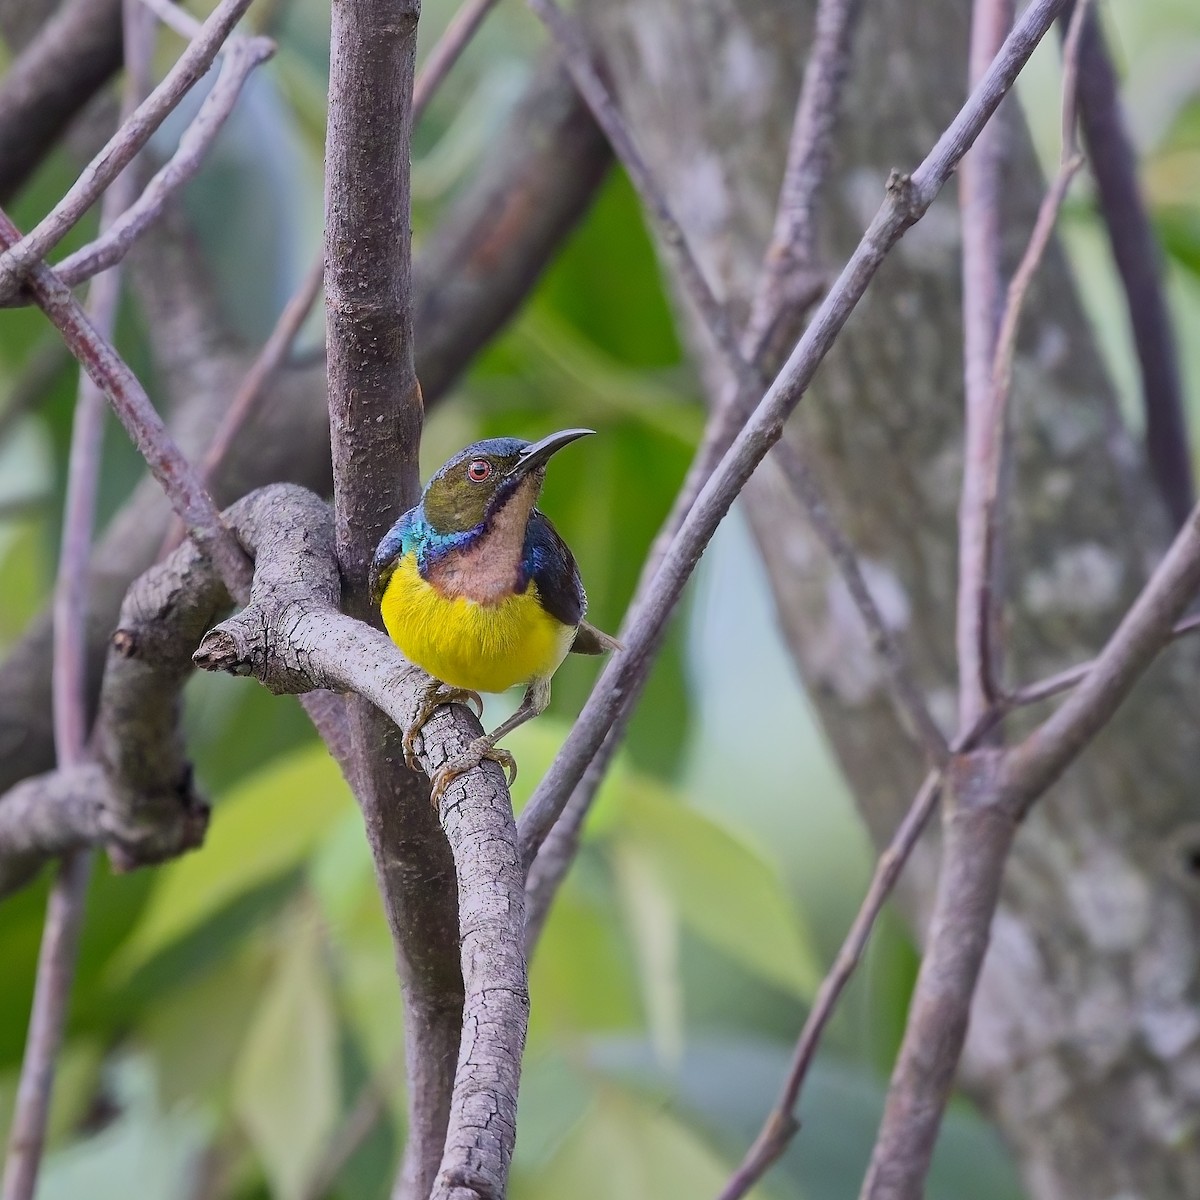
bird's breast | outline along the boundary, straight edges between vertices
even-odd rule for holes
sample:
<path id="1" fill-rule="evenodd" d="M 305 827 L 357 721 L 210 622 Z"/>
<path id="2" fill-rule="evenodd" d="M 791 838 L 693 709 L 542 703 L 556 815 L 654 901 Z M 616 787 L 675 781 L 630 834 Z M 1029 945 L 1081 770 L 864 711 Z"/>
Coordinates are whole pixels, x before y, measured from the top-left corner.
<path id="1" fill-rule="evenodd" d="M 485 602 L 440 586 L 420 574 L 415 554 L 409 552 L 398 562 L 382 598 L 381 613 L 388 633 L 406 657 L 443 682 L 458 687 L 493 693 L 553 674 L 566 655 L 576 631 L 545 612 L 532 582 L 523 592 L 501 591 L 494 600 Z"/>

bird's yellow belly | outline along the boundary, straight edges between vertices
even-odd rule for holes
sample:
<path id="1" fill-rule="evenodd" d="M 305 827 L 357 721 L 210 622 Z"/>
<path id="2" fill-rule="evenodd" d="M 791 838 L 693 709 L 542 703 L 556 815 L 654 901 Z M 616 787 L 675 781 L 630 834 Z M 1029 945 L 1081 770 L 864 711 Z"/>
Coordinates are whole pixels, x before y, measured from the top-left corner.
<path id="1" fill-rule="evenodd" d="M 556 620 L 541 605 L 532 581 L 525 592 L 486 606 L 464 597 L 447 598 L 420 576 L 414 554 L 407 554 L 398 562 L 381 600 L 381 612 L 386 630 L 405 656 L 436 678 L 451 686 L 494 693 L 541 678 L 549 678 L 563 661 L 574 637 L 575 629 Z"/>

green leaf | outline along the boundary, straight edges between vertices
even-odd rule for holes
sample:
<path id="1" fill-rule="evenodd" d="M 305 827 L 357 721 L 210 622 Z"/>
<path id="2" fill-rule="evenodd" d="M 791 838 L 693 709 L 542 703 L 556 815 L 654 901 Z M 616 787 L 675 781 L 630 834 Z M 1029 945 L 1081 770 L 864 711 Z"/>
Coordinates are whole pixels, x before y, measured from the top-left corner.
<path id="1" fill-rule="evenodd" d="M 238 896 L 294 867 L 306 858 L 352 801 L 339 770 L 323 746 L 313 746 L 283 758 L 243 784 L 216 807 L 204 847 L 160 869 L 152 895 L 139 922 L 113 963 L 113 975 L 124 979 L 169 944 L 181 938 Z"/>
<path id="2" fill-rule="evenodd" d="M 151 1051 L 158 1070 L 160 1094 L 165 1105 L 206 1100 L 224 1109 L 229 1099 L 231 1074 L 245 1042 L 248 1028 L 270 978 L 272 962 L 263 938 L 257 938 L 217 962 L 214 968 L 197 978 L 192 978 L 148 1007 L 139 1026 L 138 1040 Z M 197 1030 L 203 1030 L 203 1037 L 197 1037 Z"/>
<path id="3" fill-rule="evenodd" d="M 679 1069 L 669 1074 L 657 1066 L 644 1040 L 612 1037 L 595 1042 L 590 1064 L 615 1083 L 655 1098 L 667 1094 L 678 1117 L 704 1128 L 718 1152 L 739 1157 L 755 1137 L 790 1065 L 793 1045 L 754 1037 L 699 1036 L 691 1038 Z M 877 1133 L 887 1079 L 856 1063 L 825 1052 L 817 1059 L 807 1080 L 799 1112 L 802 1125 L 771 1178 L 783 1180 L 778 1189 L 779 1196 L 843 1197 L 856 1195 Z M 1022 1192 L 1012 1161 L 994 1129 L 966 1103 L 954 1101 L 947 1112 L 937 1144 L 926 1192 L 929 1200 L 1020 1200 Z"/>
<path id="4" fill-rule="evenodd" d="M 648 857 L 674 897 L 684 924 L 758 975 L 800 997 L 810 998 L 822 973 L 808 931 L 787 896 L 775 868 L 749 846 L 711 820 L 673 799 L 665 789 L 631 772 L 624 778 L 622 815 L 616 837 L 619 842 L 628 840 Z"/>
<path id="5" fill-rule="evenodd" d="M 259 1156 L 278 1200 L 292 1200 L 300 1195 L 322 1155 L 340 1109 L 337 1028 L 330 984 L 323 961 L 319 927 L 310 909 L 302 908 L 295 917 L 283 946 L 277 973 L 253 1020 L 233 1077 L 233 1105 Z"/>
<path id="6" fill-rule="evenodd" d="M 609 1030 L 641 1028 L 633 968 L 616 916 L 610 894 L 591 895 L 581 884 L 580 874 L 586 874 L 590 864 L 586 852 L 560 892 L 552 908 L 530 968 L 530 990 L 533 997 L 529 1042 L 535 1048 L 564 1035 L 569 1037 L 581 1030 Z"/>
<path id="7" fill-rule="evenodd" d="M 731 1168 L 720 1160 L 701 1137 L 668 1114 L 614 1087 L 600 1088 L 595 1102 L 543 1174 L 528 1186 L 514 1186 L 514 1200 L 614 1200 L 693 1200 L 716 1195 L 728 1178 Z M 756 1189 L 750 1195 L 761 1199 L 762 1193 Z"/>
<path id="8" fill-rule="evenodd" d="M 657 1056 L 666 1065 L 676 1064 L 682 1056 L 684 1039 L 684 1003 L 680 973 L 679 915 L 672 896 L 644 850 L 631 842 L 619 842 L 614 846 L 613 859 L 618 889 L 626 914 L 626 923 L 637 957 L 647 1023 Z"/>
<path id="9" fill-rule="evenodd" d="M 209 1119 L 196 1109 L 164 1112 L 156 1099 L 153 1065 L 143 1058 L 124 1057 L 108 1070 L 107 1089 L 119 1116 L 101 1131 L 48 1156 L 39 1181 L 38 1200 L 126 1200 L 130 1197 L 152 1197 L 156 1200 L 187 1200 L 197 1160 L 211 1134 Z"/>

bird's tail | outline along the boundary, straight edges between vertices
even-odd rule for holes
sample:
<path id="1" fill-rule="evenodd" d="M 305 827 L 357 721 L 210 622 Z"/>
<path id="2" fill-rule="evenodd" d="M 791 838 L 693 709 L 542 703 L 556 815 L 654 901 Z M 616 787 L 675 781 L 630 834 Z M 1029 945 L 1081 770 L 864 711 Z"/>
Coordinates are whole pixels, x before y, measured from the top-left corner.
<path id="1" fill-rule="evenodd" d="M 571 647 L 571 652 L 580 654 L 597 655 L 612 651 L 619 651 L 624 649 L 623 645 L 615 638 L 593 626 L 586 621 L 581 621 Z"/>

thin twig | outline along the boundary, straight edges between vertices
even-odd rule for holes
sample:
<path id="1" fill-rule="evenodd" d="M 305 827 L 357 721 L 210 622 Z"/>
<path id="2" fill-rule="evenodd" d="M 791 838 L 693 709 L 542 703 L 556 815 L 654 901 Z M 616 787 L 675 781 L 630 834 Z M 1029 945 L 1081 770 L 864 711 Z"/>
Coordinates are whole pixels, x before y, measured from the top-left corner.
<path id="1" fill-rule="evenodd" d="M 942 773 L 940 769 L 929 772 L 884 852 L 880 855 L 868 890 L 833 964 L 820 985 L 796 1045 L 787 1076 L 780 1095 L 756 1139 L 717 1200 L 740 1200 L 781 1156 L 800 1126 L 795 1112 L 803 1086 L 821 1038 L 845 988 L 856 969 L 869 942 L 876 921 L 935 808 L 941 787 Z"/>
<path id="2" fill-rule="evenodd" d="M 25 3 L 24 7 L 49 15 L 23 47 L 10 43 L 9 50 L 21 52 L 6 67 L 0 86 L 0 203 L 7 203 L 22 187 L 71 122 L 121 64 L 120 0 L 66 0 L 58 5 Z M 22 5 L 11 4 L 5 9 L 18 12 Z"/>
<path id="3" fill-rule="evenodd" d="M 419 121 L 432 97 L 479 29 L 498 0 L 466 0 L 457 10 L 441 36 L 427 55 L 415 80 L 412 105 L 414 125 Z"/>
<path id="4" fill-rule="evenodd" d="M 56 264 L 55 270 L 64 283 L 72 287 L 121 261 L 137 241 L 162 214 L 171 196 L 193 178 L 200 169 L 209 149 L 234 109 L 243 87 L 253 70 L 275 52 L 274 42 L 264 38 L 234 38 L 228 45 L 218 79 L 180 139 L 176 153 L 152 178 L 136 202 L 125 210 L 120 219 L 93 241 Z"/>
<path id="5" fill-rule="evenodd" d="M 194 40 L 199 34 L 202 28 L 201 23 L 187 11 L 171 0 L 141 0 L 142 4 L 166 26 L 188 40 Z"/>
<path id="6" fill-rule="evenodd" d="M 884 666 L 890 693 L 901 720 L 922 749 L 931 767 L 942 767 L 952 753 L 945 737 L 934 720 L 901 649 L 870 592 L 854 549 L 833 518 L 809 468 L 797 449 L 787 439 L 781 439 L 771 454 L 793 491 L 801 500 L 816 534 L 837 567 L 866 626 L 871 645 Z"/>
<path id="7" fill-rule="evenodd" d="M 322 1200 L 333 1186 L 342 1170 L 378 1125 L 387 1111 L 390 1082 L 400 1075 L 401 1062 L 395 1058 L 377 1075 L 370 1076 L 360 1090 L 352 1106 L 328 1140 L 321 1158 L 299 1196 L 299 1200 Z"/>
<path id="8" fill-rule="evenodd" d="M 204 23 L 202 36 L 191 42 L 163 80 L 123 124 L 49 214 L 25 237 L 9 244 L 0 258 L 0 300 L 9 300 L 28 271 L 65 237 L 117 176 L 127 166 L 188 91 L 207 72 L 236 23 L 252 0 L 223 0 Z"/>
<path id="9" fill-rule="evenodd" d="M 562 749 L 521 815 L 522 844 L 526 862 L 530 861 L 622 709 L 625 699 L 645 677 L 652 649 L 710 537 L 751 473 L 781 435 L 784 421 L 801 398 L 823 358 L 888 252 L 906 229 L 920 219 L 1013 82 L 1066 0 L 1035 0 L 1026 9 L 987 74 L 927 158 L 910 178 L 895 173 L 888 183 L 886 199 L 838 279 L 827 294 L 788 361 L 701 492 L 670 547 L 643 601 L 632 611 L 625 651 L 610 661 Z"/>
<path id="10" fill-rule="evenodd" d="M 207 482 L 211 479 L 272 378 L 282 365 L 321 291 L 324 278 L 324 253 L 322 249 L 295 293 L 289 300 L 261 351 L 244 378 L 231 404 L 224 414 L 201 464 L 201 473 Z"/>
<path id="11" fill-rule="evenodd" d="M 62 334 L 69 349 L 104 392 L 120 420 L 194 540 L 211 558 L 235 594 L 247 594 L 249 586 L 249 566 L 240 548 L 221 523 L 219 514 L 193 468 L 175 443 L 139 381 L 106 339 L 100 336 L 68 289 L 45 264 L 36 264 L 29 273 L 29 285 L 37 301 Z M 5 212 L 0 209 L 0 244 L 12 246 L 20 239 L 20 232 Z"/>
<path id="12" fill-rule="evenodd" d="M 999 562 L 1003 543 L 1002 514 L 1006 459 L 1008 415 L 1018 332 L 1026 296 L 1048 246 L 1065 196 L 1083 161 L 1077 149 L 1076 106 L 1080 35 L 1091 0 L 1080 0 L 1072 16 L 1065 45 L 1062 90 L 1062 144 L 1059 168 L 1039 207 L 1028 244 L 1008 286 L 993 349 L 984 417 L 983 452 L 975 461 L 971 488 L 964 477 L 962 527 L 972 526 L 970 538 L 963 534 L 964 544 L 981 536 L 981 558 L 960 570 L 959 597 L 960 620 L 974 612 L 976 622 L 967 629 L 973 636 L 960 640 L 959 653 L 963 653 L 971 639 L 980 649 L 972 671 L 963 674 L 963 724 L 973 722 L 998 696 L 1003 651 L 999 640 L 1001 593 Z M 977 679 L 983 685 L 975 692 L 970 680 Z"/>
<path id="13" fill-rule="evenodd" d="M 1069 668 L 1015 690 L 1002 697 L 1001 704 L 1006 711 L 1039 703 L 1070 690 L 1083 681 L 1097 667 L 1097 660 L 1093 659 Z M 1200 630 L 1200 613 L 1179 621 L 1171 628 L 1168 640 L 1173 641 Z"/>
<path id="14" fill-rule="evenodd" d="M 996 118 L 985 129 L 962 162 L 959 173 L 959 201 L 962 231 L 962 265 L 964 376 L 964 464 L 959 521 L 959 575 L 956 628 L 956 652 L 959 676 L 959 728 L 967 728 L 993 703 L 997 670 L 992 654 L 998 653 L 999 587 L 987 555 L 985 485 L 1003 448 L 994 438 L 991 419 L 992 367 L 1001 309 L 1002 281 L 1000 200 L 1003 191 L 1004 131 Z M 1015 0 L 973 0 L 967 82 L 974 87 L 1012 26 Z"/>
<path id="15" fill-rule="evenodd" d="M 83 912 L 83 902 L 91 872 L 91 854 L 85 850 L 66 855 L 48 901 L 35 978 L 35 995 L 10 1133 L 2 1190 L 3 1200 L 32 1200 L 43 1147 L 55 1066 L 61 1043 Z"/>
<path id="16" fill-rule="evenodd" d="M 1200 584 L 1200 506 L 1196 507 L 1121 623 L 1067 700 L 1043 723 L 1005 756 L 1004 775 L 1005 785 L 1021 794 L 1025 809 L 1049 786 L 1109 719 L 1164 645 L 1192 627 L 1192 621 L 1177 624 Z"/>
<path id="17" fill-rule="evenodd" d="M 564 12 L 554 0 L 529 0 L 530 7 L 546 26 L 572 78 L 626 170 L 688 295 L 727 362 L 737 365 L 737 378 L 758 391 L 758 382 L 742 354 L 740 343 L 726 308 L 716 296 L 687 245 L 685 235 L 634 140 L 610 92 L 592 62 L 590 51 L 575 19 Z"/>
<path id="18" fill-rule="evenodd" d="M 762 370 L 770 370 L 783 355 L 824 282 L 818 269 L 818 204 L 829 173 L 844 87 L 850 69 L 852 42 L 863 0 L 818 0 L 814 29 L 794 118 L 772 234 L 752 297 L 750 315 L 741 339 L 742 353 Z M 778 329 L 784 314 L 792 318 L 783 330 Z M 757 393 L 744 401 L 752 405 Z"/>
<path id="19" fill-rule="evenodd" d="M 727 361 L 730 375 L 708 419 L 701 445 L 641 572 L 631 612 L 649 585 L 668 547 L 700 491 L 765 389 L 765 372 L 776 366 L 816 298 L 816 214 L 820 193 L 827 174 L 844 81 L 848 73 L 853 33 L 861 6 L 858 0 L 819 0 L 814 35 L 795 114 L 772 237 L 765 253 L 738 361 Z M 530 867 L 527 888 L 526 947 L 531 954 L 557 889 L 577 851 L 582 826 L 642 686 L 637 683 L 626 698 L 625 705 L 574 791 L 555 829 Z M 681 255 L 690 256 L 690 248 L 682 233 L 676 247 Z M 699 268 L 681 277 L 684 284 L 700 275 Z M 749 373 L 741 369 L 742 356 L 755 366 Z M 703 297 L 696 298 L 696 308 L 704 313 Z M 629 625 L 628 615 L 621 631 L 623 637 Z"/>
<path id="20" fill-rule="evenodd" d="M 58 768 L 68 770 L 81 766 L 87 757 L 88 718 L 86 621 L 88 609 L 88 573 L 103 445 L 105 395 L 86 373 L 81 373 L 70 444 L 63 530 L 53 608 L 53 719 Z M 22 1065 L 3 1186 L 4 1200 L 31 1200 L 35 1191 L 44 1145 L 58 1055 L 62 1043 L 92 862 L 91 850 L 81 848 L 65 855 L 50 895 L 36 973 L 29 1032 Z M 127 73 L 121 116 L 125 119 L 141 98 L 145 70 L 153 52 L 153 33 L 135 0 L 123 0 L 123 35 Z M 118 271 L 98 277 L 89 292 L 88 314 L 100 336 L 111 337 L 121 291 Z M 110 227 L 134 195 L 137 180 L 127 171 L 104 196 L 100 226 Z"/>
<path id="21" fill-rule="evenodd" d="M 1177 343 L 1166 295 L 1161 251 L 1140 188 L 1137 156 L 1122 113 L 1118 80 L 1096 11 L 1086 16 L 1078 51 L 1079 72 L 1078 93 L 1081 127 L 1101 213 L 1107 230 L 1113 258 L 1123 288 L 1141 376 L 1146 444 L 1151 468 L 1176 528 L 1184 522 L 1194 502 L 1195 490 L 1186 417 L 1187 409 Z"/>
<path id="22" fill-rule="evenodd" d="M 324 279 L 325 249 L 321 246 L 303 279 L 286 305 L 221 421 L 201 465 L 202 476 L 208 481 L 253 412 L 266 389 L 287 359 L 292 347 L 320 292 Z M 419 121 L 430 101 L 497 0 L 467 0 L 433 48 L 415 80 L 412 107 L 414 125 Z M 168 535 L 167 548 L 177 543 L 179 533 L 178 529 Z"/>

